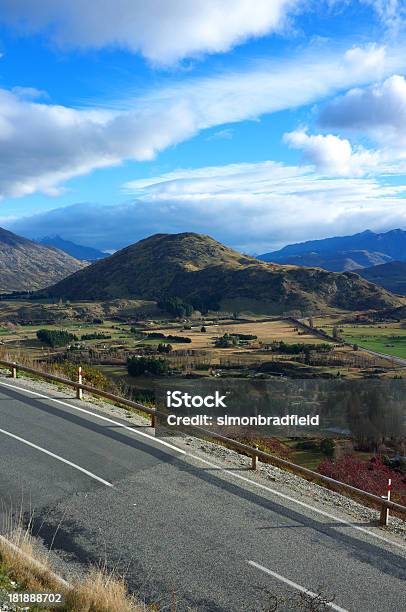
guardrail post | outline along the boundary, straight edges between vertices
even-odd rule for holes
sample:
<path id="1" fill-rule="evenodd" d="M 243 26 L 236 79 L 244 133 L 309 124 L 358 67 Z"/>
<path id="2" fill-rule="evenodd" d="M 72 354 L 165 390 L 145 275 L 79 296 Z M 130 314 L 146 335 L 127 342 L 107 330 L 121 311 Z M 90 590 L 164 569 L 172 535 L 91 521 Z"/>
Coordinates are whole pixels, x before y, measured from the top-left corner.
<path id="1" fill-rule="evenodd" d="M 83 384 L 83 381 L 82 368 L 80 365 L 78 368 L 78 380 L 79 384 Z M 81 388 L 77 388 L 76 398 L 82 400 L 83 398 L 83 391 Z"/>
<path id="2" fill-rule="evenodd" d="M 379 522 L 381 526 L 386 526 L 388 525 L 389 515 L 389 510 L 386 506 L 382 505 Z M 388 479 L 388 485 L 387 496 L 381 496 L 389 501 L 390 501 L 391 493 L 391 479 Z"/>
<path id="3" fill-rule="evenodd" d="M 252 470 L 256 470 L 257 469 L 258 455 L 255 453 L 252 454 L 252 459 L 251 468 Z M 257 449 L 258 447 L 257 445 L 253 445 L 255 446 L 253 447 Z"/>
<path id="4" fill-rule="evenodd" d="M 17 377 L 17 366 L 16 362 L 13 362 L 13 364 L 11 368 L 11 377 L 14 379 L 18 378 Z"/>

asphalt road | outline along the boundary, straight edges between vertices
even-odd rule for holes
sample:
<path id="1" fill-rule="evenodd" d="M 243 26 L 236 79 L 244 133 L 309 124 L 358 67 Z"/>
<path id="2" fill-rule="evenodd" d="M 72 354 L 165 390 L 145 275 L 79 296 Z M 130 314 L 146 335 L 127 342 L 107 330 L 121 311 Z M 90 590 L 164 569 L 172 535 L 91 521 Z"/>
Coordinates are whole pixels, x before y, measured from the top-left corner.
<path id="1" fill-rule="evenodd" d="M 148 600 L 169 604 L 174 593 L 180 602 L 178 610 L 257 612 L 272 609 L 273 596 L 286 597 L 297 596 L 301 589 L 335 596 L 331 609 L 355 612 L 398 612 L 405 608 L 406 549 L 357 528 L 357 524 L 342 523 L 250 481 L 249 472 L 242 470 L 231 474 L 207 462 L 165 445 L 150 437 L 150 428 L 128 429 L 122 421 L 80 410 L 77 403 L 39 397 L 14 387 L 9 379 L 0 379 L 0 491 L 2 506 L 34 513 L 34 529 L 67 560 L 96 563 L 101 559 L 125 574 L 130 588 Z M 293 610 L 292 604 L 282 604 L 278 610 Z"/>

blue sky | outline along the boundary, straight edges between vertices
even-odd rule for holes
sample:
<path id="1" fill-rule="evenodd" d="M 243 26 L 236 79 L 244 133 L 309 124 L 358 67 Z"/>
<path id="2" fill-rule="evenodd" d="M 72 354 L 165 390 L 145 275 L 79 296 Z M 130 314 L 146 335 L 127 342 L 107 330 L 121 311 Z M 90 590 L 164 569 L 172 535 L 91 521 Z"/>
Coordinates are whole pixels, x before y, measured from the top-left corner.
<path id="1" fill-rule="evenodd" d="M 405 1 L 397 0 L 216 0 L 100 0 L 96 6 L 80 0 L 0 0 L 0 225 L 32 238 L 56 233 L 80 243 L 113 250 L 157 232 L 196 231 L 206 233 L 238 249 L 258 253 L 280 247 L 286 243 L 371 229 L 377 231 L 406 226 L 405 182 L 406 160 L 406 96 Z"/>

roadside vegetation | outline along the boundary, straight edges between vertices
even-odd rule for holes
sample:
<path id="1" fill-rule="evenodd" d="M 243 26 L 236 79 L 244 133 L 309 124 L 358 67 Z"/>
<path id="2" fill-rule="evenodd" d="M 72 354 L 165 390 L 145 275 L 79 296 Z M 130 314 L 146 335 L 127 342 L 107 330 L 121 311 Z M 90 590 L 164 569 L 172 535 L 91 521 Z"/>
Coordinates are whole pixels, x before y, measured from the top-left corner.
<path id="1" fill-rule="evenodd" d="M 56 610 L 63 612 L 144 612 L 156 610 L 156 608 L 146 605 L 128 593 L 124 579 L 118 576 L 104 568 L 91 567 L 84 577 L 76 580 L 68 585 L 61 584 L 56 578 L 47 558 L 38 554 L 27 537 L 21 542 L 19 536 L 12 536 L 12 542 L 16 543 L 23 554 L 12 551 L 0 541 L 0 609 L 9 610 L 30 610 L 30 612 L 49 612 Z M 8 595 L 23 591 L 61 593 L 64 597 L 65 604 L 56 607 L 52 606 L 22 605 L 10 604 Z"/>

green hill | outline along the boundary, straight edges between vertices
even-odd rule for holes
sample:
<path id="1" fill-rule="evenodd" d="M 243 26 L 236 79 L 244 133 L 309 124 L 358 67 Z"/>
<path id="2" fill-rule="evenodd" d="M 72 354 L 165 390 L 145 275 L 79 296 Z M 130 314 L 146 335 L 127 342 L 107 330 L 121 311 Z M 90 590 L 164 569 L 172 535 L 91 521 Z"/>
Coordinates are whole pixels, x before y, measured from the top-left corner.
<path id="1" fill-rule="evenodd" d="M 310 310 L 320 310 L 329 307 L 352 309 L 370 309 L 391 307 L 399 304 L 396 297 L 351 273 L 334 273 L 315 268 L 306 268 L 265 263 L 230 249 L 206 235 L 184 233 L 180 234 L 157 234 L 123 249 L 113 255 L 77 272 L 46 290 L 46 296 L 76 300 L 102 300 L 120 298 L 134 298 L 158 300 L 170 297 L 178 297 L 200 309 L 249 310 L 260 313 L 279 313 L 293 309 Z"/>

